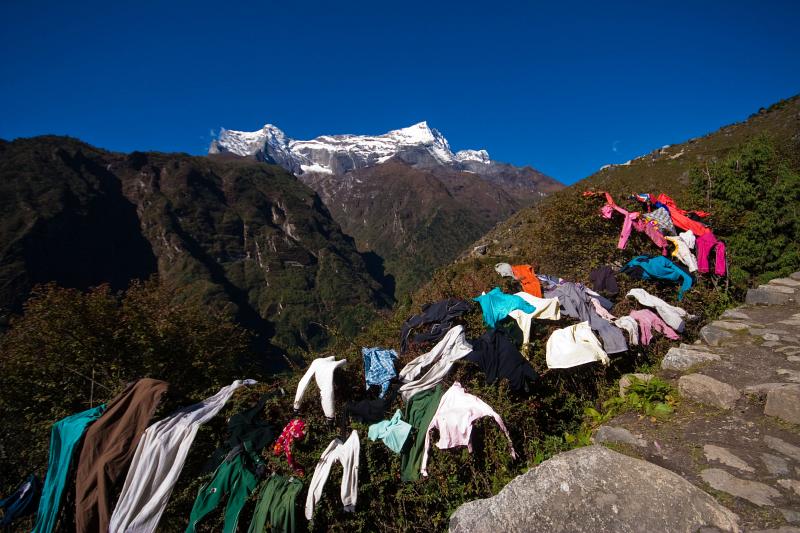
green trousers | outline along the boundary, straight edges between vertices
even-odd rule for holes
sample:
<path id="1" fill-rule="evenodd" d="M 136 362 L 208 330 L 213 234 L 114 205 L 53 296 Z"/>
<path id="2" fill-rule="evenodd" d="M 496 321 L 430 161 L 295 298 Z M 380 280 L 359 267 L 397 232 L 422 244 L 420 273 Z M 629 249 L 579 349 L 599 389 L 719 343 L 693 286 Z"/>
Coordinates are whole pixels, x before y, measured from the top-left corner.
<path id="1" fill-rule="evenodd" d="M 410 398 L 404 409 L 403 418 L 416 430 L 412 438 L 408 438 L 401 453 L 401 480 L 406 481 L 419 480 L 422 457 L 424 451 L 425 433 L 437 409 L 443 393 L 441 383 L 434 388 L 416 393 Z"/>
<path id="2" fill-rule="evenodd" d="M 289 478 L 279 475 L 273 475 L 265 484 L 261 492 L 248 533 L 262 533 L 265 529 L 265 524 L 269 522 L 273 531 L 277 531 L 293 533 L 296 531 L 296 499 L 303 487 L 302 482 L 295 478 Z"/>
<path id="3" fill-rule="evenodd" d="M 239 514 L 258 483 L 258 479 L 248 466 L 249 461 L 248 454 L 243 452 L 224 462 L 218 467 L 210 481 L 200 489 L 190 515 L 190 521 L 185 532 L 191 533 L 195 531 L 196 524 L 215 509 L 227 494 L 227 503 L 224 518 L 223 533 L 232 533 L 236 531 Z"/>

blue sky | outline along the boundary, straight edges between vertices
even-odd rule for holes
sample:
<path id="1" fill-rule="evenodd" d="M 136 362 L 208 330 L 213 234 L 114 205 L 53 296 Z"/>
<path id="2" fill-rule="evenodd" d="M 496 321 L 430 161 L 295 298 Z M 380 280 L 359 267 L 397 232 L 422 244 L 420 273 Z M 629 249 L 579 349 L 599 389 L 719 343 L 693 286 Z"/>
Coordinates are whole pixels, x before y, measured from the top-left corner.
<path id="1" fill-rule="evenodd" d="M 800 92 L 800 1 L 716 2 L 472 2 L 468 1 L 316 2 L 233 1 L 41 2 L 6 0 L 0 6 L 0 137 L 7 139 L 48 133 L 67 134 L 108 149 L 182 151 L 201 155 L 219 127 L 252 131 L 271 121 L 295 139 L 330 133 L 376 134 L 424 120 L 447 136 L 453 149 L 486 148 L 495 160 L 531 165 L 569 184 L 607 163 L 622 162 L 664 144 L 677 143 L 747 117 L 759 108 Z"/>

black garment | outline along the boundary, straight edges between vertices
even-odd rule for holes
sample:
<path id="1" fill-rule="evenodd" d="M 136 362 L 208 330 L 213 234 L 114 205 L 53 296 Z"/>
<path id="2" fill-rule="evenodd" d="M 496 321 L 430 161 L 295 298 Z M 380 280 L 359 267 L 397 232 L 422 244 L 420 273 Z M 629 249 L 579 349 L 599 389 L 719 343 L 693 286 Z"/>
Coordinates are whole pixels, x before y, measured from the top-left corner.
<path id="1" fill-rule="evenodd" d="M 225 459 L 229 459 L 242 452 L 248 452 L 252 455 L 259 456 L 262 449 L 275 440 L 274 428 L 266 421 L 260 417 L 267 400 L 275 394 L 264 394 L 253 407 L 231 416 L 228 422 L 228 437 L 223 445 L 215 451 L 206 467 L 207 472 L 216 469 Z"/>
<path id="2" fill-rule="evenodd" d="M 586 288 L 581 285 L 571 282 L 565 282 L 554 289 L 546 292 L 545 297 L 550 298 L 557 297 L 565 315 L 583 321 L 588 321 L 591 329 L 597 331 L 602 340 L 604 350 L 609 354 L 624 352 L 628 349 L 627 342 L 622 330 L 613 325 L 598 314 L 591 302 L 590 297 L 586 292 Z"/>
<path id="3" fill-rule="evenodd" d="M 471 309 L 471 305 L 465 301 L 454 298 L 449 298 L 431 304 L 427 304 L 422 308 L 422 312 L 407 319 L 402 326 L 400 343 L 401 347 L 401 353 L 405 353 L 408 347 L 410 334 L 416 328 L 420 328 L 420 332 L 411 339 L 412 343 L 431 342 L 437 342 L 451 329 L 453 320 Z M 420 327 L 427 324 L 431 325 L 424 328 Z"/>
<path id="4" fill-rule="evenodd" d="M 610 266 L 602 266 L 590 272 L 590 278 L 594 290 L 598 292 L 604 292 L 611 296 L 617 295 L 619 291 L 614 271 Z"/>
<path id="5" fill-rule="evenodd" d="M 393 382 L 390 386 L 384 398 L 366 399 L 355 401 L 347 402 L 342 410 L 341 427 L 341 434 L 346 436 L 350 418 L 361 423 L 371 424 L 379 422 L 386 418 L 386 414 L 393 404 L 399 389 L 399 384 Z"/>
<path id="6" fill-rule="evenodd" d="M 466 355 L 464 359 L 474 362 L 482 369 L 485 374 L 487 384 L 492 384 L 500 378 L 508 379 L 511 389 L 516 392 L 530 392 L 530 384 L 538 380 L 539 376 L 509 340 L 503 332 L 496 329 L 490 329 L 479 338 L 471 342 L 473 346 L 473 351 Z"/>
<path id="7" fill-rule="evenodd" d="M 41 482 L 32 473 L 17 489 L 14 493 L 5 498 L 0 501 L 0 510 L 3 510 L 4 515 L 0 519 L 0 526 L 8 527 L 17 519 L 34 513 L 38 508 L 39 499 L 41 494 Z"/>

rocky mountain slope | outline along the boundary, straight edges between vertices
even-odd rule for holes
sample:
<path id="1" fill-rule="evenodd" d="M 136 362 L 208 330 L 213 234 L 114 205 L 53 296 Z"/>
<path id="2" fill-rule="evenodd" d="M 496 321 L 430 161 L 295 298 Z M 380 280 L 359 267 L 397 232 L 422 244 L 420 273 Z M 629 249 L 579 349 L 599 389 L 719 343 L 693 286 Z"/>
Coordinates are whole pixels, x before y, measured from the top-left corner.
<path id="1" fill-rule="evenodd" d="M 283 348 L 318 344 L 324 337 L 323 325 L 337 325 L 352 333 L 385 298 L 350 238 L 344 235 L 316 194 L 279 167 L 248 160 L 213 159 L 176 154 L 144 153 L 119 154 L 107 152 L 70 138 L 39 137 L 0 144 L 0 208 L 3 214 L 0 230 L 0 305 L 4 314 L 18 309 L 33 284 L 52 281 L 64 286 L 85 287 L 105 282 L 122 289 L 132 278 L 145 278 L 156 273 L 165 284 L 190 288 L 189 293 L 235 317 L 242 324 Z"/>
<path id="2" fill-rule="evenodd" d="M 398 297 L 412 290 L 436 268 L 451 261 L 461 249 L 514 212 L 561 188 L 561 184 L 530 167 L 519 167 L 491 160 L 486 150 L 462 150 L 454 153 L 442 134 L 422 123 L 376 136 L 339 135 L 323 136 L 308 141 L 291 139 L 270 123 L 257 132 L 223 130 L 208 150 L 210 154 L 232 154 L 280 164 L 317 192 L 346 233 L 353 236 L 360 250 L 374 253 L 385 261 L 386 271 L 395 278 Z"/>

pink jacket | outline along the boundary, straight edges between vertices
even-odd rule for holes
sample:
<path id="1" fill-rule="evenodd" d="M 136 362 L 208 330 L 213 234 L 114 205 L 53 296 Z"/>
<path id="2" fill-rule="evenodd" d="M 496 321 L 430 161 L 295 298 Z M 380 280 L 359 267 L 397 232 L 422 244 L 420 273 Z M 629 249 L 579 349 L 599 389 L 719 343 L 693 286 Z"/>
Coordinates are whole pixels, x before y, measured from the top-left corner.
<path id="1" fill-rule="evenodd" d="M 477 397 L 465 392 L 459 382 L 455 382 L 444 394 L 426 432 L 423 456 L 420 471 L 423 476 L 428 476 L 426 469 L 430 444 L 430 433 L 433 428 L 439 429 L 439 441 L 436 445 L 440 449 L 446 449 L 466 445 L 472 453 L 471 438 L 472 424 L 481 417 L 492 416 L 509 440 L 512 457 L 517 458 L 510 437 L 501 417 L 487 404 Z"/>
<path id="2" fill-rule="evenodd" d="M 658 315 L 647 309 L 633 311 L 629 314 L 639 323 L 640 335 L 640 341 L 641 345 L 649 345 L 652 338 L 652 329 L 659 331 L 672 340 L 677 340 L 681 337 L 661 319 Z"/>

